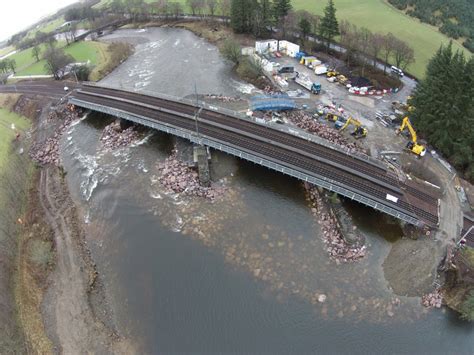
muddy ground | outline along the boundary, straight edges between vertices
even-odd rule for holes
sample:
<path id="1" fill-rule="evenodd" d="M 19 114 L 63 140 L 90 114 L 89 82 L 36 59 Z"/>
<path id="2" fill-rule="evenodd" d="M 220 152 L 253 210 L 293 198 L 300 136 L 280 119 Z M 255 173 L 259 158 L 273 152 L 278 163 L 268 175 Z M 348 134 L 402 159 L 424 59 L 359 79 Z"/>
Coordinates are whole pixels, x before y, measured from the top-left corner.
<path id="1" fill-rule="evenodd" d="M 15 299 L 18 309 L 19 321 L 25 335 L 25 346 L 32 351 L 42 353 L 134 353 L 134 349 L 129 341 L 121 337 L 114 325 L 104 295 L 101 282 L 84 240 L 84 234 L 79 218 L 79 213 L 70 197 L 62 169 L 51 165 L 42 167 L 38 165 L 34 170 L 31 188 L 28 194 L 28 206 L 21 220 L 22 226 L 19 241 L 18 266 L 15 289 Z M 5 99 L 6 106 L 18 113 L 30 117 L 33 121 L 32 137 L 36 143 L 44 142 L 54 134 L 63 121 L 65 107 L 55 107 L 46 99 L 22 96 Z M 59 111 L 59 115 L 50 115 L 54 111 Z"/>

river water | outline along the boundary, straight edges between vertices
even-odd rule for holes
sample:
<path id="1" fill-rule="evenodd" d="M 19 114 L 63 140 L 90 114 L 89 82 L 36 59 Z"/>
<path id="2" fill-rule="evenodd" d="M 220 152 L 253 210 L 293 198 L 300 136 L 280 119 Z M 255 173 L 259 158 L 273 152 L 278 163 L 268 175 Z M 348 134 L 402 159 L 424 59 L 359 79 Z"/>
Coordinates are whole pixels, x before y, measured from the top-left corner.
<path id="1" fill-rule="evenodd" d="M 382 265 L 390 250 L 392 241 L 400 238 L 401 232 L 394 222 L 373 211 L 353 204 L 346 204 L 367 241 L 369 256 L 357 263 L 340 265 L 329 259 L 323 245 L 319 228 L 312 215 L 301 182 L 218 152 L 212 152 L 212 175 L 214 180 L 228 189 L 223 198 L 213 203 L 200 199 L 167 192 L 159 183 L 157 165 L 172 153 L 175 138 L 159 132 L 146 132 L 143 139 L 130 147 L 110 152 L 103 151 L 99 140 L 102 129 L 111 119 L 91 114 L 70 129 L 63 140 L 62 157 L 69 185 L 85 221 L 88 241 L 106 287 L 107 297 L 122 335 L 131 338 L 143 353 L 184 352 L 249 352 L 294 353 L 312 352 L 391 353 L 474 353 L 474 328 L 447 311 L 428 311 L 420 306 L 420 298 L 395 295 L 385 279 Z M 195 93 L 194 80 L 199 93 L 242 95 L 251 88 L 233 77 L 230 66 L 220 57 L 216 48 L 187 31 L 175 29 L 119 30 L 105 40 L 123 39 L 136 44 L 136 53 L 103 82 L 130 89 L 153 91 L 183 97 Z M 316 300 L 321 293 L 328 297 L 323 304 Z"/>

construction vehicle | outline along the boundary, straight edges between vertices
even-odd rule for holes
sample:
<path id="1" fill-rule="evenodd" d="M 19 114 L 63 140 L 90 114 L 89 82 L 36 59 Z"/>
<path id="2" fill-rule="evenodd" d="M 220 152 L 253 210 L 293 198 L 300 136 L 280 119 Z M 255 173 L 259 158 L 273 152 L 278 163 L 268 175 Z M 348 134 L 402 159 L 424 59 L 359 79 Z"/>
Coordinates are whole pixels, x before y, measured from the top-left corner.
<path id="1" fill-rule="evenodd" d="M 320 94 L 321 90 L 321 84 L 314 82 L 312 82 L 308 76 L 302 73 L 298 73 L 295 78 L 295 82 L 310 91 L 314 94 Z"/>
<path id="2" fill-rule="evenodd" d="M 335 122 L 338 121 L 338 120 L 340 116 L 337 115 L 332 113 L 327 113 L 325 117 L 326 119 L 326 120 Z"/>
<path id="3" fill-rule="evenodd" d="M 332 77 L 336 77 L 340 74 L 334 69 L 329 69 L 326 74 L 328 78 Z"/>
<path id="4" fill-rule="evenodd" d="M 346 85 L 348 81 L 348 78 L 345 76 L 341 74 L 336 77 L 338 82 L 343 85 Z"/>
<path id="5" fill-rule="evenodd" d="M 406 146 L 411 152 L 415 154 L 419 157 L 423 157 L 426 153 L 426 148 L 422 145 L 417 143 L 417 136 L 416 132 L 411 124 L 411 123 L 408 116 L 406 116 L 402 121 L 402 123 L 399 129 L 396 130 L 397 134 L 399 134 L 405 130 L 407 127 L 411 136 L 411 140 Z"/>
<path id="6" fill-rule="evenodd" d="M 347 128 L 350 124 L 353 124 L 355 128 L 354 127 L 354 131 L 350 134 L 356 138 L 356 139 L 365 138 L 367 135 L 368 131 L 366 127 L 362 125 L 362 123 L 358 120 L 351 116 L 346 120 L 345 124 L 339 129 L 342 131 Z"/>

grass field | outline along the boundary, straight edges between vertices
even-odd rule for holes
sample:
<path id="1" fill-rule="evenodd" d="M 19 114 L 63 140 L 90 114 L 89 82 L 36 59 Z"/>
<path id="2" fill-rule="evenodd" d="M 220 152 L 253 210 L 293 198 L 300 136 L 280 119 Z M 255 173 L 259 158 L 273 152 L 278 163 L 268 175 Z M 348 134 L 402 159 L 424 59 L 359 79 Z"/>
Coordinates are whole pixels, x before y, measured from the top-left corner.
<path id="1" fill-rule="evenodd" d="M 85 62 L 89 61 L 93 65 L 100 65 L 104 59 L 103 51 L 107 44 L 91 41 L 81 41 L 72 44 L 64 48 L 65 52 L 71 55 L 78 62 Z M 17 66 L 17 75 L 21 76 L 24 75 L 40 75 L 47 74 L 44 67 L 45 62 L 43 59 L 36 63 L 36 59 L 32 55 L 32 48 L 29 48 L 13 55 L 9 58 L 16 60 Z M 58 46 L 64 46 L 66 43 L 59 43 Z M 40 47 L 44 50 L 45 46 Z"/>
<path id="2" fill-rule="evenodd" d="M 9 154 L 11 143 L 15 137 L 16 132 L 11 127 L 12 124 L 14 124 L 17 131 L 21 133 L 28 129 L 30 125 L 30 121 L 23 117 L 9 111 L 3 108 L 0 108 L 0 171 L 3 171 L 5 162 Z"/>
<path id="3" fill-rule="evenodd" d="M 334 0 L 337 11 L 337 16 L 339 20 L 343 19 L 352 22 L 358 26 L 365 27 L 372 31 L 385 34 L 391 32 L 397 37 L 406 41 L 415 51 L 416 62 L 409 67 L 408 71 L 417 76 L 422 77 L 427 63 L 441 44 L 448 44 L 449 38 L 439 32 L 435 27 L 422 23 L 415 19 L 406 15 L 387 4 L 384 0 Z M 304 9 L 316 14 L 321 15 L 327 3 L 326 1 L 302 0 L 292 0 L 295 9 Z M 470 52 L 462 47 L 458 42 L 453 43 L 454 48 L 463 50 L 466 55 L 471 56 Z"/>
<path id="4" fill-rule="evenodd" d="M 63 24 L 65 21 L 63 16 L 48 22 L 44 23 L 33 29 L 29 31 L 26 37 L 27 38 L 34 38 L 36 33 L 39 31 L 46 33 L 52 32 L 53 31 Z"/>

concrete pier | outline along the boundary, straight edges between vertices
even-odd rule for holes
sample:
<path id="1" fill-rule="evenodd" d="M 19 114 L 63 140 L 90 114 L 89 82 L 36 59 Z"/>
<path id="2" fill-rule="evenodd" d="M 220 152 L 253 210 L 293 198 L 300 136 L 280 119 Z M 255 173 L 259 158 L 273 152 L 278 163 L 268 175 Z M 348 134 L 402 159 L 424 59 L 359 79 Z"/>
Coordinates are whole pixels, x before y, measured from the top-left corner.
<path id="1" fill-rule="evenodd" d="M 195 145 L 193 149 L 194 157 L 194 161 L 197 165 L 200 185 L 206 187 L 210 187 L 211 183 L 210 179 L 209 158 L 208 150 L 205 146 L 201 145 Z"/>

